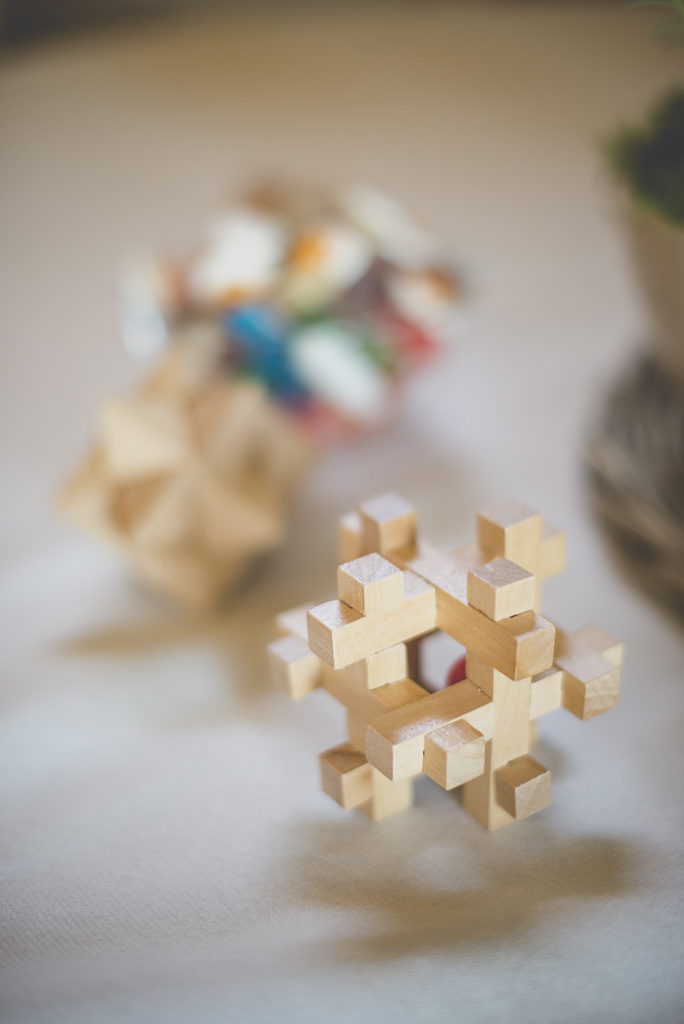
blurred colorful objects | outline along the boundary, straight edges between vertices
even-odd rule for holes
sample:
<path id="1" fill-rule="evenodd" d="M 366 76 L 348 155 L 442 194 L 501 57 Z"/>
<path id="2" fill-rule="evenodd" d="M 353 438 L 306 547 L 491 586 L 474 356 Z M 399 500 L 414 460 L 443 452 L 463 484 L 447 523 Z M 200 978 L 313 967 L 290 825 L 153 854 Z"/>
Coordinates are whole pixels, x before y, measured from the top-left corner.
<path id="1" fill-rule="evenodd" d="M 314 192 L 269 187 L 213 218 L 195 251 L 183 265 L 162 257 L 137 260 L 121 277 L 117 306 L 125 345 L 136 357 L 157 360 L 157 368 L 133 398 L 104 404 L 96 448 L 60 496 L 61 510 L 79 525 L 124 549 L 143 579 L 192 607 L 212 607 L 245 573 L 256 557 L 276 547 L 284 537 L 288 498 L 320 444 L 386 423 L 395 407 L 402 380 L 456 334 L 459 316 L 459 282 L 441 263 L 435 241 L 422 225 L 391 199 L 362 187 L 333 200 Z"/>
<path id="2" fill-rule="evenodd" d="M 356 187 L 334 198 L 309 190 L 268 186 L 212 218 L 194 252 L 183 264 L 160 258 L 148 258 L 129 267 L 121 279 L 118 308 L 124 342 L 134 355 L 146 358 L 157 355 L 171 343 L 180 325 L 200 321 L 218 322 L 223 335 L 220 362 L 229 374 L 259 380 L 276 402 L 288 408 L 318 440 L 379 426 L 390 417 L 400 382 L 456 335 L 460 325 L 460 282 L 443 262 L 436 240 L 421 223 L 394 200 L 368 187 Z"/>

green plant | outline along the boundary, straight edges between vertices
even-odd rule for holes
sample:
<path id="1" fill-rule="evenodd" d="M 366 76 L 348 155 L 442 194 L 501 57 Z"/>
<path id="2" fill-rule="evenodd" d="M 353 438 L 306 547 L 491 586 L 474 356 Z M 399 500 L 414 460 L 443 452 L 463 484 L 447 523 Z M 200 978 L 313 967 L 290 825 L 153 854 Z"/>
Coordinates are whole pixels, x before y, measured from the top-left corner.
<path id="1" fill-rule="evenodd" d="M 608 144 L 608 156 L 616 176 L 626 184 L 634 200 L 680 226 L 684 226 L 684 87 L 677 87 L 656 105 L 646 123 L 641 126 L 622 129 Z"/>
<path id="2" fill-rule="evenodd" d="M 617 178 L 626 185 L 634 201 L 680 227 L 684 225 L 684 87 L 679 85 L 657 103 L 643 125 L 623 128 L 610 139 L 606 148 L 609 161 Z M 684 0 L 638 0 L 627 7 L 655 7 L 667 9 L 673 16 L 660 23 L 655 30 L 656 39 L 670 46 L 684 45 Z"/>
<path id="3" fill-rule="evenodd" d="M 647 7 L 658 7 L 674 12 L 674 16 L 666 19 L 657 25 L 654 31 L 655 38 L 663 44 L 671 46 L 679 46 L 684 45 L 684 0 L 637 0 L 628 4 L 628 8 Z"/>

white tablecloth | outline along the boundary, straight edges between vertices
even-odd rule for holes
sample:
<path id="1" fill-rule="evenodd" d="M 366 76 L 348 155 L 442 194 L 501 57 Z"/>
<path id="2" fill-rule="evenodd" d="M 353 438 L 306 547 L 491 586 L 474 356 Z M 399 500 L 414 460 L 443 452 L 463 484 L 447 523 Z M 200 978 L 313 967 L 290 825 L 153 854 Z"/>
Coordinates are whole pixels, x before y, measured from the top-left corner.
<path id="1" fill-rule="evenodd" d="M 3 530 L 2 618 L 3 1020 L 15 1024 L 212 1024 L 222 1022 L 462 1021 L 471 1024 L 676 1024 L 684 1015 L 681 917 L 682 637 L 677 627 L 625 585 L 609 565 L 587 509 L 579 462 L 584 433 L 601 387 L 627 358 L 645 323 L 596 153 L 602 137 L 621 119 L 634 116 L 678 71 L 680 57 L 657 50 L 649 37 L 650 15 L 582 7 L 497 7 L 484 4 L 371 13 L 355 7 L 337 14 L 201 21 L 50 44 L 11 56 L 0 70 L 0 154 Z M 330 454 L 312 474 L 297 503 L 290 540 L 231 605 L 213 619 L 190 619 L 136 588 L 117 558 L 58 523 L 48 507 L 53 490 L 86 447 L 102 397 L 129 389 L 139 372 L 119 347 L 112 310 L 113 271 L 123 257 L 141 247 L 184 249 L 215 200 L 266 169 L 324 181 L 368 180 L 424 212 L 472 275 L 470 329 L 458 351 L 416 383 L 397 429 Z M 345 813 L 319 790 L 316 754 L 344 738 L 341 709 L 320 690 L 297 705 L 268 688 L 263 651 L 273 612 L 334 590 L 334 520 L 362 497 L 392 487 L 416 503 L 426 535 L 444 545 L 470 540 L 477 507 L 514 496 L 568 530 L 569 569 L 547 585 L 545 611 L 570 629 L 593 620 L 627 642 L 622 698 L 617 710 L 584 724 L 561 710 L 542 720 L 538 758 L 553 771 L 553 806 L 526 821 L 489 835 L 427 778 L 418 783 L 416 808 L 375 826 L 360 813 Z"/>

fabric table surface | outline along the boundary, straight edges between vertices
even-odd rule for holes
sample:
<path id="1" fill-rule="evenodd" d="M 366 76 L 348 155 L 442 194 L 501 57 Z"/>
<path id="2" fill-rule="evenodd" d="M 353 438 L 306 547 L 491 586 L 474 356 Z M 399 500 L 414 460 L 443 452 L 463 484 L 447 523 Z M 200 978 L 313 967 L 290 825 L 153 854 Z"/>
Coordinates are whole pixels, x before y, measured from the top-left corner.
<path id="1" fill-rule="evenodd" d="M 581 465 L 582 446 L 602 392 L 648 329 L 599 153 L 606 132 L 639 113 L 678 73 L 680 56 L 659 50 L 650 38 L 651 14 L 577 5 L 493 5 L 485 3 L 232 17 L 176 23 L 46 44 L 7 56 L 0 68 L 0 247 L 2 254 L 2 668 L 2 1020 L 10 1024 L 212 1024 L 222 1022 L 462 1021 L 471 1024 L 675 1024 L 684 1018 L 681 915 L 682 635 L 677 626 L 628 587 L 612 568 L 589 512 Z M 368 181 L 421 210 L 471 278 L 467 333 L 458 348 L 412 384 L 403 416 L 392 430 L 342 446 L 320 461 L 297 498 L 288 542 L 218 614 L 189 617 L 139 588 L 115 556 L 60 523 L 50 508 L 54 490 L 84 452 L 104 396 L 127 392 L 141 373 L 119 346 L 112 308 L 115 267 L 138 249 L 185 250 L 214 203 L 266 170 L 323 182 Z M 342 709 L 321 690 L 292 704 L 268 685 L 264 652 L 276 611 L 334 593 L 335 519 L 365 497 L 392 488 L 416 504 L 425 536 L 446 547 L 472 539 L 476 509 L 511 496 L 535 508 L 568 533 L 568 569 L 545 586 L 544 613 L 569 629 L 594 621 L 627 644 L 619 707 L 585 724 L 561 709 L 541 720 L 537 756 L 552 771 L 553 805 L 530 819 L 489 835 L 428 778 L 418 781 L 416 807 L 379 824 L 338 807 L 319 789 L 317 753 L 345 739 Z M 449 662 L 448 643 L 431 654 L 435 675 Z"/>

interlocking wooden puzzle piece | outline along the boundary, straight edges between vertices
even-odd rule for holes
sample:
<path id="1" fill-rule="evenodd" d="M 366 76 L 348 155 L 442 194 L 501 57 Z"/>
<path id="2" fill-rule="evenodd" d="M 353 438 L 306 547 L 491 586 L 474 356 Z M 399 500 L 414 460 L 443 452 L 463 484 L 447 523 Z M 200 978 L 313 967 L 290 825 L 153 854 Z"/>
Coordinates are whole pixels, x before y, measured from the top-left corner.
<path id="1" fill-rule="evenodd" d="M 369 802 L 360 807 L 374 821 L 379 821 L 411 807 L 413 802 L 413 779 L 407 779 L 396 782 L 392 782 L 371 765 L 371 784 L 372 794 Z"/>
<path id="2" fill-rule="evenodd" d="M 437 606 L 437 626 L 468 649 L 487 659 L 500 671 L 511 678 L 523 678 L 546 670 L 553 663 L 554 626 L 534 611 L 496 622 L 467 604 L 468 569 L 421 540 L 407 548 L 393 550 L 389 558 L 401 568 L 409 569 L 435 587 Z"/>
<path id="3" fill-rule="evenodd" d="M 485 736 L 463 719 L 453 723 L 430 732 L 425 738 L 423 765 L 423 771 L 443 788 L 449 790 L 461 785 L 482 774 L 485 766 Z"/>
<path id="4" fill-rule="evenodd" d="M 514 819 L 522 819 L 548 806 L 551 798 L 550 783 L 550 772 L 529 755 L 524 755 L 496 771 L 496 794 L 499 805 Z"/>
<path id="5" fill-rule="evenodd" d="M 401 680 L 409 676 L 408 666 L 407 647 L 406 643 L 401 643 L 377 653 L 361 659 L 347 666 L 345 671 L 366 688 L 371 689 Z"/>
<path id="6" fill-rule="evenodd" d="M 271 677 L 276 686 L 292 698 L 298 699 L 322 685 L 322 662 L 312 653 L 306 640 L 293 632 L 272 642 L 268 648 L 271 670 Z"/>
<path id="7" fill-rule="evenodd" d="M 421 702 L 427 692 L 409 678 L 371 690 L 365 688 L 343 670 L 335 670 L 324 663 L 322 679 L 324 688 L 347 709 L 354 735 L 349 735 L 349 739 L 361 750 L 365 752 L 365 730 L 367 725 L 390 712 L 416 702 Z"/>
<path id="8" fill-rule="evenodd" d="M 514 501 L 506 501 L 477 514 L 477 539 L 479 544 L 490 553 L 491 558 L 506 558 L 532 573 L 536 575 L 539 570 L 539 553 L 542 535 L 542 520 L 540 515 Z"/>
<path id="9" fill-rule="evenodd" d="M 487 738 L 491 737 L 492 717 L 492 701 L 467 679 L 459 684 L 426 696 L 421 700 L 388 713 L 372 722 L 366 729 L 366 755 L 369 761 L 392 781 L 408 778 L 422 772 L 425 737 L 432 731 L 462 719 L 477 729 Z"/>
<path id="10" fill-rule="evenodd" d="M 494 772 L 500 767 L 505 765 L 512 759 L 527 753 L 530 741 L 531 679 L 512 680 L 475 655 L 471 650 L 466 653 L 466 669 L 469 677 L 492 699 L 493 719 L 491 739 L 486 748 L 486 771 L 484 775 L 466 784 L 463 791 L 464 804 L 470 813 L 489 829 L 495 829 L 509 822 L 510 818 L 496 800 Z"/>
<path id="11" fill-rule="evenodd" d="M 343 515 L 338 522 L 338 556 L 340 564 L 351 561 L 362 555 L 361 534 L 361 515 L 355 511 Z"/>
<path id="12" fill-rule="evenodd" d="M 301 637 L 306 641 L 308 647 L 308 624 L 307 619 L 308 611 L 316 605 L 312 602 L 304 603 L 278 615 L 275 620 L 275 624 L 276 630 L 279 636 L 284 636 L 290 633 L 294 633 Z"/>
<path id="13" fill-rule="evenodd" d="M 620 667 L 623 646 L 596 626 L 588 626 L 569 634 L 559 632 L 556 644 L 555 664 L 563 673 L 562 700 L 564 706 L 584 722 L 615 706 L 618 699 Z"/>
<path id="14" fill-rule="evenodd" d="M 375 552 L 384 555 L 395 548 L 411 543 L 416 539 L 417 519 L 415 511 L 404 499 L 393 493 L 387 493 L 363 503 L 358 507 L 361 520 L 361 554 L 367 554 Z"/>
<path id="15" fill-rule="evenodd" d="M 339 599 L 363 615 L 372 615 L 379 614 L 401 603 L 404 599 L 404 583 L 403 574 L 398 568 L 375 552 L 338 566 L 337 574 Z"/>
<path id="16" fill-rule="evenodd" d="M 104 404 L 101 414 L 101 431 L 106 452 L 109 472 L 114 480 L 130 480 L 176 472 L 181 469 L 193 455 L 192 441 L 183 412 L 176 404 L 163 398 L 155 399 L 132 398 L 125 400 L 110 400 Z"/>
<path id="17" fill-rule="evenodd" d="M 140 577 L 194 607 L 209 607 L 245 574 L 253 557 L 279 544 L 284 532 L 286 502 L 293 486 L 313 454 L 313 445 L 292 418 L 275 406 L 261 386 L 245 381 L 221 381 L 216 363 L 223 340 L 219 330 L 175 341 L 159 368 L 132 399 L 108 402 L 101 416 L 100 442 L 82 471 L 64 488 L 58 504 L 65 515 L 114 544 L 131 559 Z"/>
<path id="18" fill-rule="evenodd" d="M 323 790 L 345 809 L 352 809 L 370 801 L 372 797 L 372 770 L 363 753 L 355 748 L 351 743 L 345 743 L 320 754 L 321 781 Z"/>
<path id="19" fill-rule="evenodd" d="M 406 571 L 404 575 L 404 600 L 396 606 L 379 613 L 365 616 L 338 600 L 325 603 L 310 610 L 308 614 L 309 642 L 312 650 L 323 660 L 335 668 L 342 668 L 379 651 L 436 628 L 436 602 L 434 589 L 417 575 Z"/>
<path id="20" fill-rule="evenodd" d="M 562 691 L 563 673 L 561 669 L 552 668 L 534 677 L 531 684 L 530 718 L 535 719 L 561 706 L 562 702 Z"/>
<path id="21" fill-rule="evenodd" d="M 563 703 L 582 717 L 592 717 L 614 700 L 622 646 L 595 626 L 564 634 L 536 612 L 540 579 L 561 569 L 564 549 L 562 534 L 543 525 L 540 516 L 513 502 L 479 515 L 477 542 L 443 554 L 417 536 L 414 510 L 395 495 L 383 495 L 342 520 L 340 531 L 341 551 L 350 556 L 340 570 L 338 600 L 308 610 L 309 647 L 321 660 L 323 686 L 346 708 L 349 749 L 355 770 L 365 763 L 371 770 L 371 797 L 360 806 L 376 820 L 411 804 L 411 778 L 423 771 L 445 788 L 461 787 L 464 807 L 490 830 L 541 810 L 550 800 L 550 773 L 528 754 L 534 720 Z M 467 678 L 440 692 L 428 693 L 416 683 L 419 643 L 440 628 L 466 647 Z M 384 578 L 394 578 L 387 561 L 404 573 L 405 592 L 368 598 L 367 586 L 378 582 L 372 567 L 383 566 Z M 279 619 L 278 629 L 303 634 L 303 614 L 301 608 Z M 394 679 L 408 667 L 410 678 Z"/>
<path id="22" fill-rule="evenodd" d="M 544 580 L 563 571 L 565 564 L 565 534 L 544 520 L 542 527 L 542 532 L 539 555 L 539 577 Z"/>
<path id="23" fill-rule="evenodd" d="M 533 610 L 535 597 L 535 576 L 506 558 L 500 558 L 469 571 L 467 577 L 467 594 L 468 604 L 482 612 L 489 618 L 496 621 Z"/>

